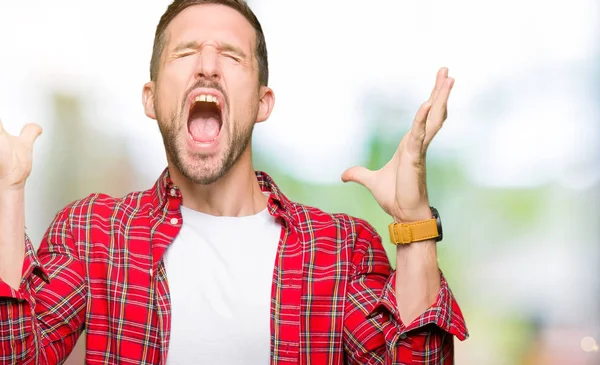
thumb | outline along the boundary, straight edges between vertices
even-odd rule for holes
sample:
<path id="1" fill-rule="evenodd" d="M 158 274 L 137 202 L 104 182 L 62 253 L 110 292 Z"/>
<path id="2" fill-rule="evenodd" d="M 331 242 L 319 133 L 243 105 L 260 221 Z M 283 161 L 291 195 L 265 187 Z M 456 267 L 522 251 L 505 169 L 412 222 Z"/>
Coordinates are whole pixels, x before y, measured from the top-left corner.
<path id="1" fill-rule="evenodd" d="M 369 189 L 370 189 L 374 180 L 374 172 L 364 167 L 360 166 L 354 166 L 344 171 L 341 177 L 343 182 L 354 182 L 362 185 Z"/>
<path id="2" fill-rule="evenodd" d="M 33 123 L 29 123 L 23 127 L 20 134 L 20 138 L 30 146 L 32 146 L 37 137 L 42 133 L 42 128 L 38 125 Z"/>

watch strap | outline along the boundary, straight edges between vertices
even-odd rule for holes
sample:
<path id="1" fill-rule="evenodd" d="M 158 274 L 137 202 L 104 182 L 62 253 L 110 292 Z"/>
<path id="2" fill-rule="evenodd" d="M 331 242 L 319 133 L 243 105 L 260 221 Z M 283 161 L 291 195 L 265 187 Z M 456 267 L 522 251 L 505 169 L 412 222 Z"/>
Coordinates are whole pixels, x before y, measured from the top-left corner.
<path id="1" fill-rule="evenodd" d="M 436 218 L 427 220 L 411 223 L 399 223 L 395 222 L 389 225 L 389 230 L 391 242 L 396 245 L 405 244 L 439 238 L 439 235 Z"/>

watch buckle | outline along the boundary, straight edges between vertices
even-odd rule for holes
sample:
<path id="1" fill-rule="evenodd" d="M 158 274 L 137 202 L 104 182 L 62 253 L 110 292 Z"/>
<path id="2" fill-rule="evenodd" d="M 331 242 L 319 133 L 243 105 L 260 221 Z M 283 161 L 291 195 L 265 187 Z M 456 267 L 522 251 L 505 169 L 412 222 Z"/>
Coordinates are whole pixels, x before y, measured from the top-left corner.
<path id="1" fill-rule="evenodd" d="M 398 223 L 396 222 L 390 226 L 390 235 L 392 238 L 392 243 L 397 244 L 408 244 L 413 242 L 413 237 L 411 228 L 409 225 Z"/>

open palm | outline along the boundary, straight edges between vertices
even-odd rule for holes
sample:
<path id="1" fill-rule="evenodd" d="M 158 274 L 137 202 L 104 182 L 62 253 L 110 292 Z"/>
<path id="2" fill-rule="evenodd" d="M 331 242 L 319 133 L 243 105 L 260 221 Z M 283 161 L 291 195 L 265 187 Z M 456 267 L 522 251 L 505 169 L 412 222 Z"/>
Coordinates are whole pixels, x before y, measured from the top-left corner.
<path id="1" fill-rule="evenodd" d="M 5 189 L 18 189 L 23 188 L 25 182 L 31 171 L 32 165 L 32 150 L 34 141 L 41 133 L 41 128 L 35 124 L 28 124 L 24 126 L 19 136 L 12 136 L 5 130 L 0 121 L 0 188 Z"/>
<path id="2" fill-rule="evenodd" d="M 402 138 L 397 149 L 389 162 L 379 170 L 373 171 L 360 166 L 353 167 L 345 171 L 341 177 L 344 182 L 353 181 L 362 185 L 369 189 L 378 203 L 386 212 L 399 221 L 407 221 L 431 218 L 426 185 L 426 151 L 433 138 L 440 129 L 447 117 L 447 102 L 454 80 L 448 77 L 448 68 L 442 68 L 437 73 L 436 82 L 428 100 L 422 104 L 417 112 L 410 131 Z"/>

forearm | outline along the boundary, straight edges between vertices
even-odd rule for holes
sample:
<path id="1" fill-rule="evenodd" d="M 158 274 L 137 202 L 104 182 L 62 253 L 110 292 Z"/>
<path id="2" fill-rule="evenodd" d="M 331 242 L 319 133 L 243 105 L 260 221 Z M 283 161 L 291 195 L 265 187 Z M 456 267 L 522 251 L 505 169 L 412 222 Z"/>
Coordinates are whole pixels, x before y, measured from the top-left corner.
<path id="1" fill-rule="evenodd" d="M 9 189 L 0 191 L 0 279 L 13 288 L 17 290 L 20 284 L 25 252 L 24 197 L 24 189 L 18 189 L 14 190 Z"/>
<path id="2" fill-rule="evenodd" d="M 439 293 L 441 285 L 441 277 L 437 262 L 436 242 L 433 240 L 428 241 L 418 242 L 408 245 L 399 245 L 397 249 L 396 284 L 396 299 L 400 317 L 403 323 L 407 326 L 429 308 L 434 304 Z"/>
<path id="3" fill-rule="evenodd" d="M 30 241 L 24 233 L 23 219 L 20 220 L 21 231 L 17 235 L 19 245 L 23 242 L 21 260 L 18 265 L 13 265 L 13 269 L 18 269 L 17 279 L 23 283 L 17 291 L 10 289 L 7 282 L 0 282 L 0 363 L 23 364 L 54 364 L 61 363 L 71 351 L 84 327 L 87 302 L 87 285 L 86 274 L 82 262 L 75 254 L 74 243 L 69 226 L 67 213 L 69 208 L 64 208 L 56 217 L 47 231 L 37 252 Z M 1 216 L 6 227 L 14 227 L 15 219 L 8 226 L 9 220 Z M 2 257 L 2 264 L 10 261 Z M 3 234 L 2 239 L 8 237 Z"/>
<path id="4" fill-rule="evenodd" d="M 354 253 L 352 260 L 355 270 L 350 276 L 344 319 L 346 344 L 350 364 L 384 363 L 391 364 L 451 364 L 453 360 L 453 337 L 464 340 L 468 334 L 462 313 L 441 271 L 437 266 L 436 242 L 423 241 L 399 247 L 397 254 L 397 271 L 391 271 L 380 236 L 371 229 L 360 229 L 354 246 Z"/>

